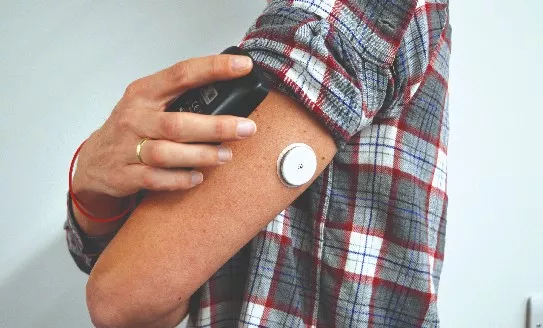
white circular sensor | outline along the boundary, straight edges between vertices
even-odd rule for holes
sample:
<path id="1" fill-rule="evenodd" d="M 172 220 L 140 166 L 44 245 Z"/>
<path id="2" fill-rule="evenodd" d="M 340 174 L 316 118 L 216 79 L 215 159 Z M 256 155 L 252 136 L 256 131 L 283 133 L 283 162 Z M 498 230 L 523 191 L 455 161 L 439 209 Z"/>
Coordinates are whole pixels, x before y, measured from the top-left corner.
<path id="1" fill-rule="evenodd" d="M 283 150 L 278 159 L 277 164 L 278 174 L 284 184 L 289 187 L 298 187 L 310 181 L 316 171 L 317 165 L 317 159 L 315 153 L 311 147 L 302 143 L 297 143 L 289 146 Z"/>

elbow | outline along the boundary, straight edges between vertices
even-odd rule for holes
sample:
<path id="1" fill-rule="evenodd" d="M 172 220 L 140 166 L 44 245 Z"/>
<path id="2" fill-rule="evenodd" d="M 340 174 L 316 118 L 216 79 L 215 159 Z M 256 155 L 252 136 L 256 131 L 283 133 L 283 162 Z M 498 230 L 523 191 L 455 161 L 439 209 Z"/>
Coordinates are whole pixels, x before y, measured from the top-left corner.
<path id="1" fill-rule="evenodd" d="M 135 287 L 128 284 L 118 282 L 108 274 L 101 275 L 97 274 L 93 276 L 92 272 L 86 286 L 86 296 L 87 306 L 91 320 L 95 327 L 100 328 L 122 328 L 147 327 L 146 322 L 152 322 L 153 318 L 150 314 L 153 304 L 149 302 L 145 302 L 146 298 L 135 294 Z"/>
<path id="2" fill-rule="evenodd" d="M 106 276 L 92 275 L 87 284 L 86 291 L 87 305 L 91 320 L 95 327 L 99 328 L 154 327 L 156 322 L 160 320 L 165 315 L 177 307 L 183 298 L 168 299 L 170 297 L 159 297 L 165 294 L 149 288 L 145 288 L 140 284 L 131 284 L 132 279 L 124 280 L 121 282 L 114 282 Z"/>
<path id="3" fill-rule="evenodd" d="M 124 313 L 125 309 L 121 309 L 121 304 L 125 303 L 119 295 L 114 295 L 101 281 L 97 281 L 94 279 L 89 279 L 86 289 L 87 306 L 91 321 L 96 328 L 118 328 L 129 327 L 130 325 Z"/>

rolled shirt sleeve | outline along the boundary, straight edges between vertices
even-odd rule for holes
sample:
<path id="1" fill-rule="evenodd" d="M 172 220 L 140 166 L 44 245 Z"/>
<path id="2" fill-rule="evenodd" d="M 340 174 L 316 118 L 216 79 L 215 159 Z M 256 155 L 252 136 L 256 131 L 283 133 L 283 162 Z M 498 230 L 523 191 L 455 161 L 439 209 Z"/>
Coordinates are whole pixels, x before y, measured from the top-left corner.
<path id="1" fill-rule="evenodd" d="M 326 125 L 339 147 L 363 128 L 369 125 L 378 111 L 385 106 L 393 91 L 394 77 L 391 68 L 403 35 L 416 7 L 416 1 L 397 1 L 393 4 L 380 0 L 353 1 L 325 0 L 272 0 L 247 32 L 240 46 L 249 52 L 258 66 L 262 67 L 272 87 L 296 99 L 317 116 Z"/>

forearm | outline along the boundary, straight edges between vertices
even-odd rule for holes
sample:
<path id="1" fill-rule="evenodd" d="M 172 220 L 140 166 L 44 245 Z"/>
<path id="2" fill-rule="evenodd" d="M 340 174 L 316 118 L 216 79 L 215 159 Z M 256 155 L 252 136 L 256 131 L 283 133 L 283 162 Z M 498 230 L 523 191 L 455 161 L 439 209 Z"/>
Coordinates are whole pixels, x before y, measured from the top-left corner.
<path id="1" fill-rule="evenodd" d="M 78 211 L 79 217 L 75 216 L 76 207 L 73 205 L 73 201 L 68 198 L 69 203 L 67 206 L 68 217 L 66 223 L 66 227 L 68 231 L 67 237 L 70 251 L 76 262 L 83 272 L 89 273 L 102 252 L 113 237 L 118 229 L 122 224 L 109 225 L 103 229 L 100 224 L 89 220 Z M 186 316 L 188 312 L 188 301 L 182 303 L 172 311 L 156 318 L 149 318 L 153 321 L 139 322 L 131 322 L 128 327 L 135 328 L 139 327 L 146 328 L 159 328 L 176 327 Z M 112 206 L 107 207 L 109 199 L 105 199 L 102 203 L 98 197 L 94 199 L 98 208 L 101 203 L 105 207 L 103 213 L 107 213 L 107 208 L 112 209 Z M 94 319 L 93 320 L 96 327 L 111 327 L 108 322 L 100 322 Z M 88 223 L 92 225 L 83 232 L 79 225 Z M 91 233 L 98 232 L 98 236 L 91 236 L 86 234 L 90 231 Z M 114 313 L 106 313 L 105 316 L 114 315 Z M 103 314 L 100 318 L 104 318 Z"/>
<path id="2" fill-rule="evenodd" d="M 230 145 L 234 152 L 233 162 L 228 165 L 203 170 L 205 177 L 204 182 L 196 188 L 187 192 L 167 192 L 151 193 L 144 199 L 101 257 L 92 273 L 87 286 L 87 299 L 91 315 L 101 316 L 106 311 L 113 311 L 119 314 L 119 318 L 108 318 L 126 325 L 150 318 L 156 318 L 189 300 L 190 296 L 225 262 L 253 237 L 277 214 L 295 200 L 304 188 L 287 188 L 279 181 L 276 171 L 277 156 L 285 146 L 295 142 L 304 142 L 318 150 L 318 172 L 322 171 L 335 154 L 335 145 L 326 130 L 298 104 L 283 95 L 272 92 L 252 117 L 259 126 L 259 132 L 251 140 Z"/>
<path id="3" fill-rule="evenodd" d="M 80 227 L 80 223 L 76 220 L 74 212 L 75 207 L 69 193 L 67 193 L 66 214 L 66 220 L 64 224 L 64 228 L 66 231 L 66 237 L 68 249 L 79 269 L 85 273 L 89 274 L 98 258 L 116 234 L 118 230 L 113 229 L 106 233 L 94 235 L 89 235 Z"/>
<path id="4" fill-rule="evenodd" d="M 89 274 L 100 255 L 113 238 L 128 216 L 117 221 L 108 223 L 96 222 L 90 220 L 77 209 L 69 193 L 67 196 L 66 212 L 67 216 L 64 226 L 68 248 L 73 260 L 82 272 Z M 101 217 L 109 217 L 115 215 L 121 211 L 119 201 L 110 196 L 81 192 L 78 185 L 74 182 L 74 191 L 79 201 L 79 205 L 85 204 L 84 209 L 96 216 Z"/>
<path id="5" fill-rule="evenodd" d="M 68 192 L 67 199 L 67 215 L 64 227 L 69 251 L 78 267 L 84 272 L 89 274 L 100 255 L 114 237 L 118 230 L 124 223 L 130 214 L 129 212 L 125 217 L 113 222 L 96 222 L 88 219 L 75 205 L 71 196 Z M 128 205 L 128 200 L 97 193 L 90 192 L 81 187 L 77 178 L 75 178 L 73 184 L 73 190 L 78 200 L 79 206 L 83 206 L 84 210 L 98 217 L 111 217 L 121 213 Z M 139 193 L 135 199 L 136 205 L 141 196 Z"/>

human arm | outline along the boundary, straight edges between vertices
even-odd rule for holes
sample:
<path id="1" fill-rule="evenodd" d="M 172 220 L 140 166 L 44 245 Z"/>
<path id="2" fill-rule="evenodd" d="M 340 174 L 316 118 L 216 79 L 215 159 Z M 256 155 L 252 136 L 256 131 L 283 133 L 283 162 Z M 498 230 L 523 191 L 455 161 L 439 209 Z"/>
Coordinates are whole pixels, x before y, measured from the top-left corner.
<path id="1" fill-rule="evenodd" d="M 234 253 L 234 244 L 240 245 L 247 241 L 279 211 L 287 206 L 284 193 L 275 191 L 272 183 L 264 199 L 275 205 L 268 208 L 250 197 L 259 192 L 248 186 L 240 191 L 235 185 L 219 192 L 216 197 L 227 199 L 232 207 L 222 208 L 225 213 L 215 213 L 220 201 L 198 210 L 193 208 L 194 204 L 205 204 L 213 200 L 212 194 L 200 192 L 204 185 L 166 204 L 160 202 L 176 195 L 148 195 L 153 199 L 149 205 L 137 209 L 148 213 L 135 214 L 117 236 L 125 236 L 101 258 L 106 264 L 115 262 L 116 257 L 132 256 L 130 261 L 140 258 L 145 264 L 136 263 L 132 267 L 127 263 L 114 268 L 98 263 L 96 273 L 88 282 L 89 307 L 99 322 L 116 322 L 121 326 L 138 319 L 131 314 L 141 314 L 140 321 L 151 320 L 176 302 L 173 298 L 169 299 L 152 286 L 159 283 L 155 279 L 171 287 L 181 300 L 188 297 L 211 274 Z M 393 16 L 384 16 L 388 30 L 378 34 L 376 24 L 368 24 L 368 20 L 384 18 L 353 16 L 361 21 L 351 21 L 361 39 L 345 38 L 344 26 L 334 26 L 346 22 L 330 23 L 339 16 L 320 12 L 320 6 L 294 8 L 285 1 L 273 1 L 266 13 L 261 16 L 243 44 L 277 82 L 278 89 L 297 98 L 303 106 L 291 107 L 293 111 L 309 108 L 325 126 L 328 139 L 334 136 L 336 143 L 340 145 L 370 123 L 375 114 L 384 106 L 392 77 L 389 69 L 401 37 L 401 28 L 393 28 L 397 24 L 405 26 L 403 19 L 396 23 Z M 146 226 L 146 220 L 165 216 L 172 222 L 169 233 L 154 232 L 154 236 L 160 243 L 151 243 L 152 249 L 147 250 L 138 233 L 137 225 Z M 114 296 L 126 300 L 127 292 L 138 289 L 141 297 L 132 297 L 126 303 L 115 302 L 108 308 L 114 308 L 118 316 L 108 315 L 107 310 L 92 306 L 93 299 L 110 299 Z M 266 167 L 259 160 L 269 153 L 261 153 L 259 147 L 269 141 L 259 139 L 258 147 L 251 150 L 249 156 L 255 162 L 246 162 L 245 167 Z M 340 5 L 361 10 L 355 1 L 337 1 L 334 10 L 342 9 Z M 219 246 L 208 245 L 210 232 L 221 235 Z M 142 253 L 133 255 L 122 244 L 141 245 Z M 197 215 L 199 224 L 184 226 L 185 220 L 192 222 L 189 217 L 182 216 L 184 211 L 188 211 L 187 215 Z M 267 164 L 273 173 L 268 173 L 279 182 L 274 170 L 278 151 Z M 128 267 L 132 274 L 140 275 L 138 280 L 122 281 Z M 259 136 L 276 123 L 259 122 Z M 231 176 L 243 176 L 243 172 L 234 170 L 234 163 L 217 169 L 231 169 Z M 270 182 L 265 177 L 253 174 L 257 179 L 256 188 Z M 211 232 L 202 225 L 209 221 L 222 221 L 222 226 L 211 225 Z M 171 242 L 176 257 L 172 262 L 169 248 L 163 246 Z M 241 204 L 236 202 L 238 194 L 251 201 Z M 280 127 L 288 122 L 280 110 Z M 214 180 L 213 168 L 206 175 L 206 179 Z M 251 213 L 250 222 L 242 221 L 246 213 Z M 203 254 L 198 247 L 199 243 L 207 245 Z M 196 236 L 196 246 L 186 234 Z M 318 153 L 326 148 L 313 146 Z M 285 137 L 276 133 L 270 138 Z M 318 133 L 311 129 L 306 129 L 306 133 Z M 230 235 L 245 232 L 246 236 Z M 235 183 L 242 183 L 244 179 L 236 179 Z M 134 226 L 124 234 L 125 228 Z M 290 203 L 297 195 L 291 195 Z M 165 212 L 164 206 L 172 207 Z M 267 112 L 264 107 L 258 112 Z M 310 115 L 307 122 L 315 118 Z M 242 226 L 237 225 L 241 217 Z M 296 126 L 305 126 L 301 122 Z M 230 248 L 223 246 L 227 242 Z M 197 228 L 205 228 L 203 232 Z"/>
<path id="2" fill-rule="evenodd" d="M 130 198 L 143 189 L 162 190 L 188 189 L 201 182 L 202 174 L 195 170 L 174 170 L 178 168 L 198 167 L 224 164 L 232 158 L 230 148 L 206 144 L 215 142 L 240 140 L 252 135 L 256 127 L 250 120 L 228 116 L 206 116 L 189 113 L 165 113 L 164 108 L 172 99 L 190 89 L 212 82 L 240 77 L 247 74 L 253 68 L 250 58 L 242 56 L 217 55 L 186 60 L 154 74 L 134 82 L 128 86 L 125 93 L 101 128 L 94 132 L 80 147 L 75 175 L 70 183 L 72 201 L 79 200 L 73 207 L 73 216 L 84 232 L 92 236 L 103 235 L 116 230 L 123 224 L 122 220 L 111 222 L 91 220 L 82 213 L 82 208 L 97 217 L 110 217 L 127 207 Z M 150 139 L 147 144 L 136 157 L 135 145 L 144 138 Z M 240 125 L 251 126 L 253 131 L 246 131 L 245 135 L 240 134 Z M 141 165 L 144 158 L 147 165 Z M 160 155 L 160 161 L 155 160 Z"/>
<path id="3" fill-rule="evenodd" d="M 273 91 L 251 117 L 259 127 L 259 131 L 251 140 L 229 145 L 235 153 L 232 162 L 227 165 L 203 170 L 206 178 L 202 184 L 192 190 L 184 192 L 160 192 L 148 194 L 119 232 L 98 261 L 87 284 L 87 299 L 91 316 L 98 326 L 113 327 L 143 326 L 187 301 L 198 287 L 278 213 L 294 201 L 306 187 L 288 188 L 279 181 L 276 171 L 276 159 L 283 148 L 294 142 L 302 142 L 311 146 L 317 152 L 318 168 L 315 177 L 322 171 L 332 158 L 336 150 L 335 142 L 321 123 L 300 105 L 288 97 Z"/>
<path id="4" fill-rule="evenodd" d="M 67 234 L 68 249 L 78 267 L 85 273 L 89 274 L 103 251 L 118 231 L 117 229 L 105 234 L 93 236 L 86 233 L 78 224 L 73 213 L 73 202 L 67 194 L 67 216 L 64 227 Z M 176 326 L 186 315 L 189 303 L 183 301 L 175 310 L 155 319 L 153 323 L 145 326 L 147 328 L 158 327 L 156 328 L 172 327 Z M 122 220 L 123 224 L 126 221 Z"/>
<path id="5" fill-rule="evenodd" d="M 131 197 L 138 203 L 144 192 L 141 188 L 156 190 L 188 189 L 199 183 L 201 175 L 196 169 L 202 166 L 220 165 L 230 160 L 231 152 L 228 148 L 205 144 L 209 142 L 241 140 L 254 134 L 255 125 L 251 121 L 229 116 L 206 116 L 189 113 L 165 113 L 161 111 L 171 99 L 188 89 L 216 81 L 236 78 L 247 74 L 252 67 L 252 62 L 246 57 L 223 55 L 188 59 L 147 77 L 138 80 L 136 84 L 146 90 L 133 91 L 136 81 L 129 85 L 124 95 L 104 124 L 89 137 L 81 147 L 72 184 L 72 194 L 68 193 L 67 202 L 67 218 L 64 225 L 69 250 L 79 268 L 85 273 L 89 273 L 97 259 L 129 215 L 112 222 L 95 222 L 80 211 L 80 207 L 95 217 L 104 218 L 116 216 L 129 206 Z M 144 137 L 154 138 L 141 149 L 141 156 L 150 166 L 140 164 L 136 157 L 136 144 Z M 174 169 L 184 167 L 195 167 L 192 172 Z M 78 199 L 78 207 L 74 202 L 72 195 Z M 161 158 L 160 162 L 155 161 L 157 156 Z M 196 145 L 186 143 L 201 142 Z"/>
<path id="6" fill-rule="evenodd" d="M 219 55 L 186 60 L 151 76 L 138 80 L 137 85 L 146 87 L 144 92 L 138 92 L 136 98 L 132 91 L 134 83 L 130 85 L 106 122 L 85 141 L 78 156 L 78 163 L 71 190 L 73 194 L 67 194 L 67 216 L 64 226 L 69 251 L 78 267 L 88 275 L 103 251 L 130 214 L 111 222 L 97 222 L 90 219 L 81 211 L 80 207 L 92 215 L 101 218 L 116 216 L 129 206 L 130 198 L 135 198 L 136 206 L 145 192 L 139 188 L 158 190 L 190 189 L 201 181 L 201 174 L 196 171 L 176 171 L 175 168 L 221 165 L 230 160 L 231 152 L 228 148 L 202 144 L 196 145 L 182 144 L 186 142 L 213 142 L 241 140 L 254 134 L 255 125 L 252 121 L 226 116 L 206 116 L 187 113 L 163 113 L 161 110 L 169 100 L 188 89 L 216 81 L 237 78 L 249 72 L 252 66 L 250 59 L 242 68 L 233 66 L 240 57 Z M 151 326 L 163 327 L 176 325 L 183 317 L 189 303 L 185 302 L 172 311 L 156 319 Z M 141 156 L 149 166 L 134 163 L 135 150 L 134 146 L 138 137 L 154 137 L 141 152 Z M 73 196 L 77 198 L 79 207 L 75 204 Z M 197 181 L 192 180 L 195 172 Z M 125 120 L 130 115 L 130 121 Z"/>

